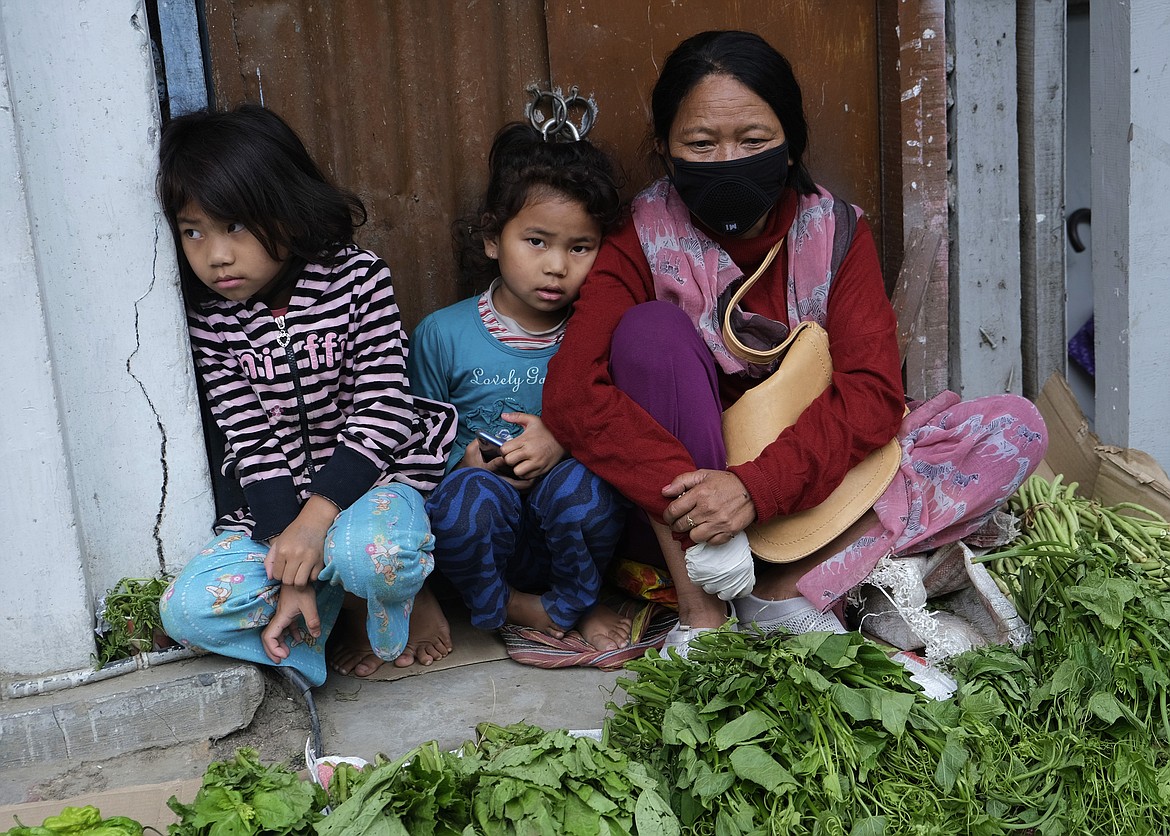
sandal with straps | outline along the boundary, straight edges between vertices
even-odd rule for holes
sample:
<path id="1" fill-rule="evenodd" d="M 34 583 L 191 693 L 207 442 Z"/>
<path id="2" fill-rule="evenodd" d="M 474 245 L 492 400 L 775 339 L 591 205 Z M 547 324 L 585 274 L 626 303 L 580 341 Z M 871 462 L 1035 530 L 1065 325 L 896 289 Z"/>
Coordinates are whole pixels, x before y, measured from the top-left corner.
<path id="1" fill-rule="evenodd" d="M 691 627 L 680 623 L 673 627 L 666 635 L 660 653 L 661 657 L 668 657 L 668 649 L 673 648 L 679 657 L 684 659 L 688 657 L 691 641 L 701 634 L 721 629 L 738 630 L 737 626 L 733 624 L 717 628 L 703 627 Z M 736 616 L 732 605 L 727 603 L 727 616 L 729 620 Z"/>

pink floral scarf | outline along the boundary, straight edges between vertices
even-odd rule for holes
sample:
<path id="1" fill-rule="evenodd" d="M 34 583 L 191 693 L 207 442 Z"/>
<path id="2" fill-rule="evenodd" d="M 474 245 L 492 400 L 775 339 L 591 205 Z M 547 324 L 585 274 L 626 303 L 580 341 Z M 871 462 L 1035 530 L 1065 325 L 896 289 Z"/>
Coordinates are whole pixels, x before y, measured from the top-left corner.
<path id="1" fill-rule="evenodd" d="M 633 201 L 632 212 L 639 239 L 654 278 L 656 299 L 670 302 L 686 312 L 723 372 L 756 377 L 767 376 L 774 369 L 753 364 L 734 356 L 724 344 L 721 325 L 723 310 L 745 276 L 721 247 L 693 225 L 689 211 L 666 177 L 648 186 Z M 764 351 L 780 343 L 798 322 L 809 320 L 825 325 L 827 300 L 833 274 L 848 248 L 860 209 L 837 203 L 830 193 L 819 189 L 816 194 L 799 196 L 796 217 L 787 234 L 787 323 L 780 323 L 763 316 L 740 310 L 732 311 L 732 321 L 736 334 L 747 345 Z M 842 210 L 851 208 L 854 216 L 846 219 L 844 235 L 836 234 Z"/>

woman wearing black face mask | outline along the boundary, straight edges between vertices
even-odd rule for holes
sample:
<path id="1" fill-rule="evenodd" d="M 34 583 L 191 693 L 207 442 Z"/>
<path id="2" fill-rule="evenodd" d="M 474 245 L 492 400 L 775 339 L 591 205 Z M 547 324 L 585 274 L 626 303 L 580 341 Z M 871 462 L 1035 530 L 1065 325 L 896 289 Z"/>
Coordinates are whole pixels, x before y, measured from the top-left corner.
<path id="1" fill-rule="evenodd" d="M 754 33 L 717 30 L 687 38 L 668 56 L 652 94 L 653 133 L 666 175 L 635 198 L 629 222 L 607 237 L 583 288 L 558 355 L 551 361 L 544 391 L 544 421 L 570 453 L 636 503 L 653 532 L 639 559 L 656 543 L 674 582 L 681 620 L 666 642 L 684 652 L 695 632 L 718 627 L 733 613 L 743 627 L 792 632 L 845 629 L 830 608 L 871 571 L 883 554 L 919 551 L 960 538 L 981 524 L 1039 462 L 1047 442 L 1042 422 L 1031 403 L 1009 396 L 962 404 L 949 392 L 902 420 L 905 409 L 894 313 L 885 293 L 873 238 L 859 210 L 816 186 L 802 162 L 808 136 L 800 90 L 786 59 Z M 760 277 L 732 309 L 731 322 L 740 341 L 758 350 L 778 345 L 799 322 L 813 319 L 829 334 L 833 374 L 828 388 L 754 460 L 728 468 L 720 412 L 769 375 L 774 367 L 746 362 L 727 348 L 720 323 L 735 291 L 757 271 Z M 930 448 L 902 440 L 902 469 L 871 511 L 827 546 L 790 564 L 754 562 L 744 530 L 752 524 L 821 504 L 859 460 L 896 437 L 919 438 L 926 428 L 944 444 Z M 938 478 L 952 472 L 967 494 Z M 1002 467 L 982 452 L 994 448 Z"/>

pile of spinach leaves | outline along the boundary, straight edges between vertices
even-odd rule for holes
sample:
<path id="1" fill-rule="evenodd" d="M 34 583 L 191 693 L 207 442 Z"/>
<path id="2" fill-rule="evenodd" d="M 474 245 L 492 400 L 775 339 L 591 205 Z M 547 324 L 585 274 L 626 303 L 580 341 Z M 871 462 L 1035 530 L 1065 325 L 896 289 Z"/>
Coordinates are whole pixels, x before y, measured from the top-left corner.
<path id="1" fill-rule="evenodd" d="M 212 763 L 203 777 L 201 786 L 191 804 L 184 804 L 172 795 L 167 804 L 179 818 L 179 823 L 168 825 L 168 836 L 258 836 L 262 834 L 279 834 L 283 836 L 311 836 L 314 824 L 321 819 L 327 796 L 321 788 L 282 765 L 262 765 L 255 749 L 241 748 L 229 759 Z"/>
<path id="2" fill-rule="evenodd" d="M 511 834 L 585 836 L 635 834 L 646 836 L 674 836 L 681 832 L 677 820 L 662 797 L 658 779 L 623 753 L 593 740 L 523 724 L 504 727 L 484 722 L 477 727 L 477 742 L 465 744 L 457 753 L 442 752 L 434 742 L 418 747 L 395 761 L 383 761 L 368 769 L 356 788 L 352 775 L 346 775 L 348 798 L 316 826 L 318 836 L 493 836 Z"/>
<path id="3" fill-rule="evenodd" d="M 1093 708 L 1054 721 L 1053 692 L 1067 690 L 1068 683 L 1045 686 L 1035 660 L 1001 647 L 963 656 L 960 689 L 953 699 L 935 702 L 924 695 L 901 666 L 857 633 L 761 637 L 721 630 L 698 637 L 687 659 L 649 657 L 626 665 L 637 677 L 618 680 L 628 698 L 621 706 L 611 703 L 604 739 L 661 773 L 670 791 L 669 800 L 687 834 L 800 834 L 854 836 L 953 834 L 1166 834 L 1170 808 L 1170 760 L 1163 742 L 1144 723 L 1082 724 Z"/>

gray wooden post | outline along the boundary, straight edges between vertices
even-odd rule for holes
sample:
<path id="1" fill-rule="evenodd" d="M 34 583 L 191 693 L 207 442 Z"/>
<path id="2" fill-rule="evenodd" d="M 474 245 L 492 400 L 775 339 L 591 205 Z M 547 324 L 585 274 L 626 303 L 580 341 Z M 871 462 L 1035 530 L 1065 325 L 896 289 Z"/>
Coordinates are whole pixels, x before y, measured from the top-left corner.
<path id="1" fill-rule="evenodd" d="M 952 175 L 950 351 L 952 388 L 966 398 L 1022 390 L 1019 182 L 1016 79 L 1016 0 L 980 0 L 980 2 L 950 2 L 948 35 L 954 51 L 952 126 Z"/>
<path id="2" fill-rule="evenodd" d="M 1164 468 L 1170 468 L 1170 439 L 1166 417 L 1170 407 L 1170 340 L 1166 334 L 1170 311 L 1170 256 L 1166 228 L 1170 190 L 1170 51 L 1170 17 L 1165 0 L 1102 0 L 1090 6 L 1093 253 L 1096 389 L 1095 430 L 1104 443 L 1143 450 L 1156 458 Z"/>
<path id="3" fill-rule="evenodd" d="M 1017 13 L 1020 187 L 1023 393 L 1034 398 L 1052 373 L 1066 374 L 1065 281 L 1065 201 L 1064 196 L 1066 0 L 1020 0 Z"/>

